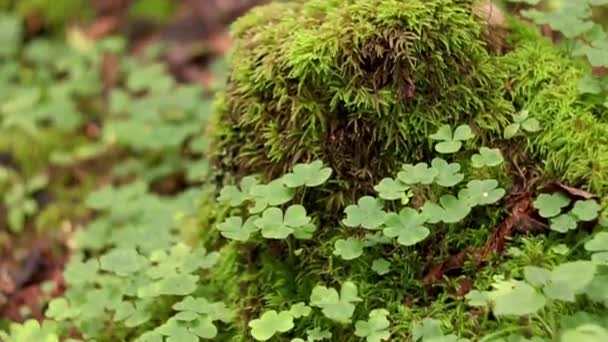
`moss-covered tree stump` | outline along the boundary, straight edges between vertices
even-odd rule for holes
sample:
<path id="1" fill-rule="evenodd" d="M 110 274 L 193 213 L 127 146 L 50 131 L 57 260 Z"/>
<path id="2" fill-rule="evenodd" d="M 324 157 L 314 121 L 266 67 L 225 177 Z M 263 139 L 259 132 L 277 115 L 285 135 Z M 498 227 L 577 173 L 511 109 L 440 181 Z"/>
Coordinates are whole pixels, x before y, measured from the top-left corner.
<path id="1" fill-rule="evenodd" d="M 430 162 L 437 155 L 429 136 L 443 125 L 469 125 L 475 134 L 468 147 L 491 146 L 510 151 L 510 165 L 489 175 L 508 182 L 510 169 L 521 160 L 533 161 L 542 177 L 553 178 L 593 191 L 604 198 L 608 193 L 608 116 L 604 107 L 580 100 L 577 84 L 586 71 L 559 51 L 527 25 L 513 21 L 499 32 L 472 0 L 313 0 L 276 3 L 255 9 L 234 25 L 235 44 L 227 86 L 219 98 L 212 145 L 217 168 L 225 184 L 234 184 L 247 175 L 259 174 L 264 182 L 281 176 L 298 163 L 320 160 L 334 171 L 330 183 L 305 194 L 295 194 L 321 227 L 310 241 L 255 241 L 225 244 L 222 262 L 215 280 L 228 298 L 239 306 L 242 321 L 238 336 L 249 341 L 247 322 L 267 310 L 285 310 L 290 304 L 307 301 L 314 286 L 320 283 L 337 288 L 347 280 L 355 281 L 363 299 L 355 315 L 361 320 L 372 309 L 382 307 L 391 311 L 394 341 L 406 341 L 413 316 L 435 310 L 439 316 L 452 297 L 449 286 L 445 291 L 428 291 L 420 281 L 431 265 L 455 252 L 484 244 L 506 213 L 499 207 L 481 210 L 458 224 L 447 227 L 420 246 L 410 247 L 378 245 L 362 257 L 347 263 L 334 256 L 334 244 L 339 237 L 360 237 L 362 233 L 343 227 L 344 208 L 362 196 L 372 194 L 378 181 L 397 172 L 403 163 Z M 541 122 L 541 132 L 507 141 L 502 132 L 522 110 Z M 450 319 L 462 333 L 476 324 L 467 311 L 453 310 Z M 396 271 L 382 278 L 369 269 L 379 255 L 390 260 Z M 336 328 L 331 341 L 359 341 L 346 329 Z M 305 330 L 317 325 L 319 317 L 313 316 L 294 330 L 294 336 L 303 336 Z M 463 274 L 488 286 L 490 275 L 470 269 Z M 434 192 L 416 193 L 412 201 L 424 200 Z"/>

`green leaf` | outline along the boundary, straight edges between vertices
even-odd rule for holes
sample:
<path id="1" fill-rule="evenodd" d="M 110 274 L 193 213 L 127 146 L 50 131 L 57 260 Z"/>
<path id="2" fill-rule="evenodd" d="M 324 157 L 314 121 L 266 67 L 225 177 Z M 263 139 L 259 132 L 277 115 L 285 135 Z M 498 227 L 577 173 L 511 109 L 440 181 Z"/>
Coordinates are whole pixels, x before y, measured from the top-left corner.
<path id="1" fill-rule="evenodd" d="M 521 127 L 527 132 L 532 133 L 537 132 L 541 130 L 540 124 L 538 120 L 533 118 L 529 118 L 521 124 Z"/>
<path id="2" fill-rule="evenodd" d="M 294 193 L 293 189 L 287 188 L 281 180 L 275 180 L 266 185 L 253 185 L 250 192 L 255 202 L 255 206 L 251 210 L 252 213 L 257 213 L 261 212 L 269 206 L 276 206 L 284 204 L 290 201 L 293 197 Z"/>
<path id="3" fill-rule="evenodd" d="M 115 273 L 119 275 L 124 276 L 137 272 L 143 269 L 148 265 L 147 261 L 143 256 L 139 255 L 135 249 L 114 249 L 101 257 L 100 260 L 101 269 L 107 271 Z"/>
<path id="4" fill-rule="evenodd" d="M 189 328 L 190 332 L 203 339 L 214 339 L 217 335 L 218 331 L 211 318 L 209 317 L 199 317 L 193 322 Z"/>
<path id="5" fill-rule="evenodd" d="M 466 125 L 459 125 L 454 132 L 454 135 L 453 140 L 460 141 L 465 141 L 474 138 L 474 134 L 473 134 L 471 129 L 470 126 Z"/>
<path id="6" fill-rule="evenodd" d="M 350 205 L 345 209 L 346 217 L 343 221 L 344 224 L 349 227 L 357 227 L 362 226 L 363 228 L 372 230 L 377 229 L 384 223 L 387 215 L 383 208 L 383 204 L 381 200 L 368 196 L 364 196 L 358 200 L 357 205 Z"/>
<path id="7" fill-rule="evenodd" d="M 345 260 L 352 260 L 357 258 L 361 256 L 363 252 L 364 243 L 360 240 L 351 237 L 346 240 L 340 239 L 335 242 L 334 246 L 334 250 L 333 254 L 339 256 Z"/>
<path id="8" fill-rule="evenodd" d="M 442 125 L 436 133 L 429 136 L 432 139 L 441 141 L 435 147 L 437 152 L 445 154 L 449 154 L 457 152 L 461 149 L 462 145 L 462 141 L 468 140 L 474 137 L 473 133 L 468 125 L 462 125 L 456 128 L 456 129 L 453 135 L 450 125 Z"/>
<path id="9" fill-rule="evenodd" d="M 449 164 L 444 159 L 438 158 L 433 159 L 431 164 L 433 169 L 437 171 L 437 175 L 434 182 L 441 186 L 446 187 L 450 187 L 454 186 L 459 183 L 464 179 L 464 174 L 460 173 L 459 172 L 461 168 L 460 164 L 454 163 Z"/>
<path id="10" fill-rule="evenodd" d="M 475 168 L 492 167 L 497 166 L 503 163 L 504 159 L 500 150 L 495 148 L 491 149 L 484 147 L 482 147 L 479 154 L 476 154 L 471 157 L 472 165 Z"/>
<path id="11" fill-rule="evenodd" d="M 379 197 L 385 200 L 396 200 L 400 199 L 404 196 L 404 192 L 410 188 L 406 185 L 401 182 L 401 181 L 390 178 L 384 178 L 379 184 L 374 187 L 374 191 L 378 192 Z"/>
<path id="12" fill-rule="evenodd" d="M 255 225 L 255 221 L 260 217 L 257 216 L 250 216 L 244 224 L 241 217 L 229 217 L 222 223 L 217 226 L 217 227 L 223 237 L 238 241 L 246 241 L 250 239 L 251 234 L 259 230 L 259 228 Z"/>
<path id="13" fill-rule="evenodd" d="M 327 339 L 331 339 L 332 335 L 328 330 L 322 330 L 318 328 L 314 328 L 316 329 L 306 330 L 307 336 L 307 342 L 312 342 L 319 341 Z"/>
<path id="14" fill-rule="evenodd" d="M 390 268 L 391 264 L 390 262 L 383 258 L 378 258 L 378 259 L 373 260 L 371 269 L 375 272 L 380 275 L 384 275 L 390 272 Z"/>
<path id="15" fill-rule="evenodd" d="M 581 221 L 587 222 L 596 220 L 599 216 L 599 211 L 600 213 L 601 208 L 596 201 L 592 200 L 588 200 L 584 201 L 577 201 L 574 206 L 571 212 L 574 215 Z"/>
<path id="16" fill-rule="evenodd" d="M 566 233 L 571 230 L 575 230 L 577 227 L 577 221 L 576 217 L 571 214 L 562 214 L 558 216 L 550 219 L 550 229 L 562 233 Z"/>
<path id="17" fill-rule="evenodd" d="M 596 264 L 590 261 L 575 261 L 562 264 L 558 266 L 551 272 L 551 276 L 548 283 L 544 289 L 545 294 L 550 298 L 565 301 L 574 302 L 576 295 L 583 293 L 585 289 L 591 282 L 596 272 Z"/>
<path id="18" fill-rule="evenodd" d="M 332 173 L 331 168 L 323 167 L 323 161 L 318 160 L 308 164 L 298 164 L 294 166 L 292 173 L 287 174 L 282 177 L 282 180 L 285 185 L 290 188 L 294 188 L 302 186 L 311 187 L 316 187 L 322 185 L 328 180 Z"/>
<path id="19" fill-rule="evenodd" d="M 310 305 L 321 308 L 325 317 L 340 323 L 349 323 L 354 312 L 356 302 L 360 302 L 362 300 L 357 295 L 357 287 L 351 282 L 345 282 L 342 286 L 340 296 L 334 288 L 327 288 L 323 286 L 314 286 L 310 299 Z"/>
<path id="20" fill-rule="evenodd" d="M 544 296 L 536 291 L 533 287 L 524 282 L 512 280 L 508 281 L 498 281 L 492 286 L 496 289 L 488 293 L 488 298 L 494 303 L 493 311 L 496 316 L 521 316 L 533 314 L 545 306 L 546 300 Z"/>
<path id="21" fill-rule="evenodd" d="M 608 232 L 599 232 L 590 240 L 585 243 L 585 249 L 590 252 L 601 252 L 608 251 Z"/>
<path id="22" fill-rule="evenodd" d="M 416 342 L 422 339 L 425 342 L 437 338 L 441 337 L 444 335 L 441 329 L 441 322 L 438 320 L 429 318 L 425 318 L 422 322 L 415 324 L 412 329 L 413 341 Z"/>
<path id="23" fill-rule="evenodd" d="M 524 276 L 527 282 L 536 287 L 542 287 L 546 285 L 550 281 L 551 275 L 551 271 L 540 267 L 532 266 L 525 266 L 524 269 Z"/>
<path id="24" fill-rule="evenodd" d="M 295 318 L 307 317 L 311 314 L 312 309 L 304 303 L 300 302 L 293 305 L 291 307 L 289 311 L 291 315 Z"/>
<path id="25" fill-rule="evenodd" d="M 269 239 L 284 239 L 297 230 L 310 224 L 311 218 L 307 216 L 305 208 L 300 205 L 292 205 L 287 210 L 284 215 L 280 208 L 270 208 L 265 210 L 261 218 L 255 220 L 255 225 L 262 230 L 261 231 L 263 237 Z"/>
<path id="26" fill-rule="evenodd" d="M 467 200 L 460 199 L 450 195 L 445 195 L 440 198 L 440 205 L 427 201 L 422 208 L 422 213 L 423 215 L 429 223 L 436 223 L 440 222 L 449 223 L 457 223 L 464 219 L 471 211 L 471 207 L 469 205 Z"/>
<path id="27" fill-rule="evenodd" d="M 504 131 L 504 138 L 506 139 L 510 139 L 516 136 L 520 129 L 521 125 L 517 123 L 515 123 L 507 126 Z"/>
<path id="28" fill-rule="evenodd" d="M 440 153 L 443 154 L 452 154 L 457 152 L 461 149 L 463 145 L 461 141 L 444 141 L 446 142 L 441 142 L 435 145 L 435 150 Z"/>
<path id="29" fill-rule="evenodd" d="M 404 183 L 408 185 L 421 184 L 431 184 L 435 178 L 438 174 L 438 170 L 433 168 L 429 168 L 428 164 L 424 163 L 420 163 L 415 166 L 408 164 L 404 164 L 402 168 L 404 170 L 398 173 L 398 179 Z"/>
<path id="30" fill-rule="evenodd" d="M 15 323 L 11 323 L 9 327 L 9 333 L 8 337 L 3 331 L 0 331 L 0 337 L 7 342 L 59 342 L 57 330 L 57 326 L 48 322 L 43 323 L 41 327 L 39 322 L 33 319 L 29 319 L 22 324 Z"/>
<path id="31" fill-rule="evenodd" d="M 69 305 L 68 301 L 64 298 L 56 298 L 49 302 L 48 308 L 46 312 L 46 316 L 55 320 L 60 321 L 67 320 L 78 316 L 80 310 L 76 306 L 76 308 Z"/>
<path id="32" fill-rule="evenodd" d="M 375 309 L 370 312 L 368 321 L 364 321 L 360 320 L 355 323 L 355 335 L 359 337 L 365 338 L 367 342 L 378 342 L 388 340 L 391 335 L 389 331 L 390 323 L 387 318 L 389 312 L 384 309 Z"/>
<path id="33" fill-rule="evenodd" d="M 570 199 L 564 195 L 560 193 L 556 193 L 552 194 L 542 194 L 533 202 L 533 206 L 539 211 L 539 215 L 544 218 L 551 218 L 556 216 L 560 214 L 562 209 L 566 207 L 570 204 Z"/>
<path id="34" fill-rule="evenodd" d="M 69 285 L 74 286 L 83 285 L 89 283 L 94 283 L 98 278 L 99 263 L 97 259 L 91 259 L 85 262 L 75 259 L 69 262 L 63 274 L 64 278 Z"/>
<path id="35" fill-rule="evenodd" d="M 567 330 L 563 332 L 559 341 L 562 342 L 603 342 L 608 340 L 608 330 L 600 325 L 592 324 L 584 324 L 572 329 Z"/>
<path id="36" fill-rule="evenodd" d="M 258 341 L 264 341 L 268 340 L 278 333 L 284 333 L 294 328 L 293 317 L 289 312 L 282 312 L 278 313 L 273 310 L 266 312 L 259 318 L 249 322 L 249 326 L 251 329 L 251 335 Z"/>
<path id="37" fill-rule="evenodd" d="M 588 74 L 579 81 L 578 88 L 580 94 L 592 94 L 596 95 L 601 93 L 602 91 L 601 81 L 597 78 L 590 74 Z"/>
<path id="38" fill-rule="evenodd" d="M 442 125 L 438 130 L 437 132 L 428 137 L 434 140 L 445 141 L 452 141 L 453 139 L 452 130 L 450 126 L 448 125 Z"/>
<path id="39" fill-rule="evenodd" d="M 398 243 L 405 246 L 412 246 L 422 241 L 430 234 L 430 230 L 423 225 L 426 223 L 426 217 L 415 210 L 411 208 L 405 208 L 400 211 L 399 215 L 393 213 L 388 215 L 385 224 L 386 227 L 383 231 L 384 235 L 393 238 L 398 237 Z"/>
<path id="40" fill-rule="evenodd" d="M 474 206 L 494 204 L 502 198 L 506 193 L 504 189 L 498 187 L 498 181 L 491 179 L 486 180 L 472 180 L 467 184 L 467 188 L 460 191 L 459 194 L 459 198 L 466 201 L 470 206 Z"/>

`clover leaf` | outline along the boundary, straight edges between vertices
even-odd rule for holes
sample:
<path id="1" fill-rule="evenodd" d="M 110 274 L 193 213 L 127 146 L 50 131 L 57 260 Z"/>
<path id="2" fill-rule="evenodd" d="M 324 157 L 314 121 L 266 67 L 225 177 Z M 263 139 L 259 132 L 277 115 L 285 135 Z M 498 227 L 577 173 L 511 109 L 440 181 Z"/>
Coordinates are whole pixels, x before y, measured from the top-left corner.
<path id="1" fill-rule="evenodd" d="M 221 235 L 229 239 L 240 241 L 246 241 L 250 238 L 251 234 L 259 230 L 259 228 L 255 225 L 255 221 L 260 217 L 257 216 L 250 216 L 244 224 L 241 217 L 229 217 L 222 223 L 217 226 L 218 230 L 220 231 Z"/>
<path id="2" fill-rule="evenodd" d="M 493 313 L 498 316 L 522 316 L 536 313 L 546 305 L 546 298 L 541 294 L 532 286 L 522 281 L 511 280 L 505 281 L 496 276 L 496 282 L 493 284 L 494 290 L 485 292 L 473 291 L 466 296 L 470 305 L 477 306 L 483 305 L 488 302 L 493 303 Z"/>
<path id="3" fill-rule="evenodd" d="M 269 206 L 276 206 L 284 204 L 290 201 L 293 197 L 294 193 L 293 189 L 285 187 L 281 180 L 275 180 L 265 185 L 252 185 L 250 192 L 256 205 L 250 209 L 250 213 L 260 213 Z"/>
<path id="4" fill-rule="evenodd" d="M 251 329 L 251 335 L 258 341 L 264 341 L 268 340 L 278 333 L 284 333 L 294 328 L 293 317 L 290 313 L 286 311 L 278 313 L 274 310 L 272 310 L 264 313 L 260 318 L 250 321 L 248 325 Z"/>
<path id="5" fill-rule="evenodd" d="M 289 311 L 291 315 L 295 318 L 306 317 L 310 315 L 312 309 L 304 303 L 300 302 L 293 305 L 291 307 Z"/>
<path id="6" fill-rule="evenodd" d="M 550 298 L 565 301 L 574 302 L 576 295 L 583 293 L 594 277 L 596 273 L 596 269 L 597 265 L 591 261 L 574 261 L 558 265 L 555 269 L 552 270 L 551 275 L 544 289 L 544 293 Z"/>
<path id="7" fill-rule="evenodd" d="M 517 114 L 514 115 L 514 123 L 509 125 L 505 128 L 504 135 L 505 139 L 510 139 L 517 135 L 518 132 L 522 129 L 528 132 L 532 133 L 537 132 L 541 129 L 540 124 L 538 120 L 533 118 L 529 118 L 529 111 L 524 110 Z"/>
<path id="8" fill-rule="evenodd" d="M 347 240 L 341 239 L 337 240 L 334 245 L 334 250 L 333 254 L 339 256 L 345 260 L 351 260 L 355 259 L 359 257 L 363 254 L 363 249 L 364 245 L 363 241 L 359 240 L 355 238 L 348 238 Z"/>
<path id="9" fill-rule="evenodd" d="M 412 246 L 422 241 L 430 234 L 430 230 L 423 225 L 426 223 L 426 217 L 415 210 L 411 208 L 403 208 L 398 215 L 393 213 L 388 216 L 385 223 L 386 228 L 383 231 L 384 235 L 393 238 L 398 236 L 398 243 L 405 246 Z"/>
<path id="10" fill-rule="evenodd" d="M 416 165 L 406 164 L 402 166 L 402 171 L 398 173 L 398 179 L 404 183 L 408 185 L 421 184 L 425 184 L 427 185 L 432 183 L 438 174 L 438 170 L 433 168 L 429 168 L 428 164 L 424 163 L 420 163 Z"/>
<path id="11" fill-rule="evenodd" d="M 430 318 L 426 318 L 419 322 L 413 325 L 412 329 L 413 341 L 416 342 L 421 340 L 421 339 L 425 342 L 430 341 L 434 341 L 439 338 L 443 337 L 444 335 L 441 329 L 441 322 L 438 320 Z"/>
<path id="12" fill-rule="evenodd" d="M 440 222 L 449 223 L 455 223 L 459 222 L 467 216 L 472 211 L 467 199 L 459 199 L 452 195 L 445 195 L 440 198 L 440 205 L 437 204 L 430 201 L 425 202 L 422 208 L 422 213 L 423 215 L 429 223 L 436 223 Z"/>
<path id="13" fill-rule="evenodd" d="M 359 337 L 365 338 L 367 342 L 378 342 L 388 340 L 391 334 L 388 329 L 390 327 L 390 323 L 387 318 L 389 312 L 384 309 L 375 309 L 370 312 L 368 321 L 364 321 L 360 320 L 355 323 L 355 335 Z"/>
<path id="14" fill-rule="evenodd" d="M 312 342 L 319 341 L 327 339 L 331 339 L 332 335 L 331 331 L 326 330 L 322 330 L 318 328 L 313 328 L 315 329 L 308 330 L 306 331 L 307 335 L 307 340 L 308 342 Z"/>
<path id="15" fill-rule="evenodd" d="M 551 218 L 556 216 L 561 213 L 562 208 L 567 207 L 570 203 L 570 199 L 564 195 L 560 193 L 556 193 L 552 194 L 542 194 L 533 202 L 533 206 L 539 211 L 539 215 L 544 218 Z"/>
<path id="16" fill-rule="evenodd" d="M 471 129 L 468 125 L 459 125 L 453 133 L 450 125 L 442 125 L 437 132 L 429 136 L 431 139 L 440 141 L 442 141 L 435 145 L 435 150 L 440 153 L 445 154 L 449 154 L 457 152 L 460 150 L 463 144 L 462 142 L 473 138 L 474 136 Z"/>
<path id="17" fill-rule="evenodd" d="M 345 209 L 346 217 L 343 221 L 344 224 L 349 227 L 357 227 L 362 226 L 363 228 L 372 230 L 380 227 L 384 223 L 387 214 L 383 209 L 383 205 L 382 201 L 370 196 L 364 196 L 358 200 L 357 205 L 350 205 Z"/>
<path id="18" fill-rule="evenodd" d="M 310 223 L 311 218 L 307 216 L 305 208 L 300 205 L 291 205 L 286 211 L 284 215 L 280 208 L 270 208 L 265 210 L 261 218 L 256 219 L 255 224 L 261 231 L 262 237 L 269 239 L 284 239 L 298 229 L 306 226 Z"/>
<path id="19" fill-rule="evenodd" d="M 601 232 L 596 234 L 592 239 L 585 243 L 585 249 L 590 252 L 595 252 L 592 255 L 592 260 L 603 263 L 606 263 L 608 260 L 608 232 Z"/>
<path id="20" fill-rule="evenodd" d="M 459 172 L 461 168 L 460 164 L 454 163 L 449 164 L 444 159 L 438 158 L 433 159 L 431 164 L 433 169 L 437 171 L 437 174 L 435 179 L 435 183 L 443 187 L 451 187 L 461 182 L 464 178 L 464 174 L 460 173 Z"/>
<path id="21" fill-rule="evenodd" d="M 218 198 L 218 202 L 228 203 L 230 206 L 235 207 L 239 206 L 246 201 L 252 198 L 250 192 L 253 187 L 258 184 L 257 178 L 253 176 L 247 176 L 242 179 L 240 183 L 240 189 L 233 185 L 229 185 L 222 188 L 220 192 L 220 196 Z"/>
<path id="22" fill-rule="evenodd" d="M 550 229 L 562 233 L 566 233 L 571 230 L 575 230 L 577 227 L 577 218 L 571 214 L 561 214 L 561 215 L 554 217 L 550 219 Z"/>
<path id="23" fill-rule="evenodd" d="M 134 249 L 114 249 L 100 257 L 100 265 L 102 270 L 109 271 L 123 276 L 140 271 L 148 265 L 147 260 Z"/>
<path id="24" fill-rule="evenodd" d="M 318 285 L 313 288 L 310 299 L 310 305 L 321 308 L 325 317 L 340 323 L 349 323 L 355 309 L 355 303 L 362 301 L 357 295 L 357 286 L 349 280 L 342 285 L 340 294 L 334 289 Z"/>
<path id="25" fill-rule="evenodd" d="M 470 206 L 487 205 L 495 203 L 503 197 L 507 192 L 503 189 L 498 187 L 498 181 L 492 179 L 487 180 L 476 180 L 470 181 L 467 185 L 467 187 L 459 192 L 459 197 L 467 201 Z"/>
<path id="26" fill-rule="evenodd" d="M 325 183 L 330 177 L 332 173 L 332 169 L 328 167 L 323 167 L 323 161 L 317 160 L 308 164 L 299 164 L 295 165 L 292 172 L 285 175 L 282 178 L 283 183 L 290 188 L 296 188 L 301 186 L 312 187 L 316 187 Z"/>
<path id="27" fill-rule="evenodd" d="M 0 330 L 0 337 L 3 341 L 10 342 L 59 342 L 58 331 L 56 324 L 46 321 L 41 325 L 36 319 L 30 319 L 21 324 L 15 323 L 11 323 L 9 327 L 9 334 L 6 333 Z"/>
<path id="28" fill-rule="evenodd" d="M 378 192 L 379 197 L 385 200 L 396 200 L 400 199 L 404 196 L 404 192 L 409 189 L 408 185 L 402 183 L 401 181 L 390 178 L 383 178 L 379 184 L 374 187 L 374 191 Z"/>
<path id="29" fill-rule="evenodd" d="M 390 272 L 390 268 L 391 264 L 390 262 L 383 258 L 378 258 L 378 259 L 373 260 L 371 269 L 375 272 L 380 275 L 384 275 Z"/>
<path id="30" fill-rule="evenodd" d="M 571 213 L 576 216 L 578 220 L 587 222 L 596 220 L 598 218 L 601 208 L 596 201 L 592 200 L 588 200 L 584 201 L 577 201 L 572 209 Z"/>
<path id="31" fill-rule="evenodd" d="M 495 148 L 494 149 L 490 149 L 486 147 L 482 147 L 479 152 L 479 154 L 475 154 L 471 157 L 472 167 L 477 168 L 490 167 L 497 166 L 503 163 L 504 159 L 500 150 Z"/>

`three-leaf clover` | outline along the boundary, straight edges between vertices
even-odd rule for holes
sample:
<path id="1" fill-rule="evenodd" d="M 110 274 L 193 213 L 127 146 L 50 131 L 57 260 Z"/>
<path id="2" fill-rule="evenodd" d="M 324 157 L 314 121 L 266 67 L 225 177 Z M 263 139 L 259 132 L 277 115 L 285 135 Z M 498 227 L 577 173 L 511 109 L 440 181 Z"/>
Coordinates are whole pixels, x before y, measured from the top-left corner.
<path id="1" fill-rule="evenodd" d="M 471 212 L 471 208 L 467 200 L 457 198 L 452 195 L 445 195 L 440 198 L 440 203 L 439 205 L 430 201 L 425 202 L 422 208 L 422 214 L 426 217 L 427 222 L 432 223 L 444 222 L 445 223 L 456 223 L 462 220 Z"/>
<path id="2" fill-rule="evenodd" d="M 339 256 L 345 260 L 351 260 L 355 259 L 359 257 L 363 254 L 363 249 L 364 245 L 363 241 L 351 237 L 345 240 L 341 239 L 337 240 L 334 245 L 335 248 L 333 254 Z"/>
<path id="3" fill-rule="evenodd" d="M 435 150 L 440 153 L 445 154 L 449 154 L 457 152 L 461 149 L 464 141 L 474 138 L 471 128 L 467 125 L 461 125 L 456 128 L 454 133 L 449 125 L 444 125 L 440 127 L 438 131 L 430 136 L 431 139 L 440 141 L 442 141 L 435 145 Z"/>
<path id="4" fill-rule="evenodd" d="M 497 166 L 503 163 L 504 158 L 500 150 L 495 148 L 491 149 L 486 147 L 482 147 L 479 151 L 479 154 L 475 154 L 471 157 L 472 167 L 477 168 L 490 167 Z"/>
<path id="5" fill-rule="evenodd" d="M 402 171 L 398 173 L 398 179 L 404 183 L 408 185 L 421 184 L 431 184 L 434 180 L 439 171 L 433 168 L 429 168 L 428 164 L 424 163 L 418 163 L 417 165 L 405 164 L 402 167 Z"/>
<path id="6" fill-rule="evenodd" d="M 370 196 L 364 196 L 358 200 L 357 204 L 350 205 L 345 209 L 346 217 L 343 221 L 344 224 L 349 227 L 357 227 L 361 226 L 366 229 L 371 229 L 371 230 L 379 228 L 385 221 L 387 213 L 383 209 L 383 205 L 382 201 Z"/>
<path id="7" fill-rule="evenodd" d="M 240 189 L 233 185 L 229 185 L 222 188 L 218 200 L 220 202 L 228 203 L 230 206 L 235 207 L 239 206 L 246 201 L 252 198 L 250 192 L 253 187 L 258 184 L 257 178 L 253 176 L 247 176 L 242 179 L 240 183 Z"/>
<path id="8" fill-rule="evenodd" d="M 550 219 L 550 229 L 561 233 L 565 233 L 569 231 L 577 228 L 577 219 L 574 215 L 570 214 L 561 214 L 561 215 L 554 217 Z"/>
<path id="9" fill-rule="evenodd" d="M 323 161 L 317 160 L 308 164 L 299 164 L 295 165 L 292 172 L 285 175 L 282 178 L 283 183 L 290 188 L 296 188 L 301 186 L 312 187 L 316 187 L 322 185 L 328 180 L 332 173 L 332 169 L 328 167 L 323 167 Z"/>
<path id="10" fill-rule="evenodd" d="M 577 201 L 572 209 L 571 213 L 578 218 L 578 220 L 587 222 L 596 220 L 598 218 L 601 208 L 598 203 L 594 200 L 588 200 L 584 201 Z"/>
<path id="11" fill-rule="evenodd" d="M 262 215 L 262 217 L 255 220 L 255 224 L 261 231 L 262 237 L 269 239 L 284 239 L 297 230 L 309 225 L 311 218 L 308 216 L 304 207 L 300 205 L 293 205 L 288 208 L 284 214 L 282 210 L 278 208 L 267 208 Z"/>
<path id="12" fill-rule="evenodd" d="M 259 228 L 255 225 L 255 221 L 260 217 L 257 216 L 250 216 L 244 224 L 241 217 L 229 217 L 222 223 L 217 226 L 218 230 L 220 231 L 221 235 L 229 239 L 240 241 L 246 241 L 250 238 L 251 234 L 259 230 Z"/>
<path id="13" fill-rule="evenodd" d="M 278 313 L 274 310 L 271 310 L 264 313 L 260 318 L 250 321 L 248 325 L 251 329 L 251 335 L 258 341 L 264 341 L 268 340 L 278 333 L 283 333 L 289 331 L 294 327 L 293 316 L 287 311 Z"/>
<path id="14" fill-rule="evenodd" d="M 367 342 L 381 342 L 390 338 L 390 333 L 388 329 L 390 325 L 390 323 L 387 318 L 389 312 L 384 309 L 375 309 L 370 312 L 368 321 L 364 321 L 360 320 L 355 323 L 355 335 L 359 337 L 365 338 Z"/>
<path id="15" fill-rule="evenodd" d="M 498 181 L 491 179 L 486 180 L 473 180 L 468 183 L 466 188 L 461 190 L 459 193 L 459 198 L 467 201 L 470 206 L 487 205 L 495 203 L 503 197 L 507 192 L 503 189 L 498 187 Z"/>
<path id="16" fill-rule="evenodd" d="M 541 129 L 540 124 L 538 120 L 533 118 L 529 118 L 529 111 L 524 110 L 517 114 L 514 115 L 514 123 L 509 125 L 505 128 L 504 135 L 505 139 L 511 139 L 522 129 L 528 132 L 532 133 L 537 132 Z"/>
<path id="17" fill-rule="evenodd" d="M 357 286 L 349 280 L 342 285 L 340 295 L 335 289 L 322 286 L 315 286 L 311 294 L 310 301 L 310 305 L 321 308 L 325 317 L 340 323 L 349 323 L 355 309 L 355 303 L 362 301 L 357 294 Z"/>
<path id="18" fill-rule="evenodd" d="M 374 189 L 378 194 L 379 197 L 385 200 L 397 200 L 403 198 L 405 191 L 409 189 L 408 185 L 402 183 L 401 181 L 390 178 L 383 178 L 379 184 L 374 187 Z"/>
<path id="19" fill-rule="evenodd" d="M 147 260 L 134 249 L 114 249 L 100 257 L 100 265 L 102 270 L 109 271 L 122 276 L 137 272 L 145 268 L 148 264 Z"/>
<path id="20" fill-rule="evenodd" d="M 378 259 L 373 260 L 371 269 L 375 272 L 380 275 L 384 275 L 390 272 L 390 268 L 391 264 L 390 262 L 383 258 L 378 258 Z"/>
<path id="21" fill-rule="evenodd" d="M 393 238 L 398 236 L 398 243 L 405 246 L 412 246 L 422 241 L 430 234 L 430 230 L 423 225 L 426 223 L 426 217 L 418 212 L 414 209 L 406 207 L 407 208 L 402 209 L 398 215 L 394 213 L 390 214 L 386 220 L 385 225 L 386 226 L 383 230 L 384 235 Z"/>
<path id="22" fill-rule="evenodd" d="M 556 216 L 560 214 L 563 208 L 567 207 L 570 203 L 570 199 L 564 195 L 560 193 L 556 193 L 552 194 L 542 194 L 533 202 L 533 206 L 539 211 L 539 215 L 544 218 L 551 218 Z"/>
<path id="23" fill-rule="evenodd" d="M 444 159 L 438 158 L 433 159 L 431 164 L 433 169 L 437 171 L 437 174 L 435 178 L 435 183 L 443 187 L 451 187 L 461 182 L 464 178 L 464 174 L 460 173 L 459 172 L 461 168 L 460 164 L 454 163 L 449 164 Z"/>
<path id="24" fill-rule="evenodd" d="M 294 193 L 293 189 L 287 188 L 281 180 L 275 180 L 265 185 L 256 185 L 252 186 L 250 193 L 252 196 L 255 203 L 255 206 L 250 209 L 250 213 L 260 213 L 269 206 L 276 206 L 284 204 L 290 201 L 293 197 Z"/>
<path id="25" fill-rule="evenodd" d="M 302 302 L 292 305 L 289 311 L 291 315 L 295 318 L 305 317 L 309 316 L 312 310 L 309 306 Z"/>

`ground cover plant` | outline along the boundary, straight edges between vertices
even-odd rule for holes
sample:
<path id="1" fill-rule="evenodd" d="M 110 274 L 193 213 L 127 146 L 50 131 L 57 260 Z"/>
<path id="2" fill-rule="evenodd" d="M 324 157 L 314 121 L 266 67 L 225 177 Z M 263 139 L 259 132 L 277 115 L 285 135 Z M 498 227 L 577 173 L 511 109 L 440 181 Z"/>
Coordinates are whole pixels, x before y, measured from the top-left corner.
<path id="1" fill-rule="evenodd" d="M 25 272 L 34 257 L 27 255 L 22 267 L 0 262 L 0 303 L 15 301 L 15 289 L 36 282 L 37 311 L 23 304 L 0 321 L 0 339 L 7 342 L 110 341 L 163 342 L 228 341 L 412 341 L 416 342 L 501 341 L 604 341 L 608 339 L 608 120 L 606 114 L 604 1 L 503 1 L 509 12 L 500 12 L 491 2 L 468 0 L 298 0 L 269 3 L 252 10 L 232 25 L 233 45 L 219 88 L 175 81 L 162 59 L 166 47 L 155 43 L 136 56 L 129 54 L 131 41 L 121 36 L 93 37 L 75 28 L 64 38 L 29 36 L 11 1 L 5 6 L 13 11 L 0 15 L 0 90 L 0 226 L 11 243 L 32 233 L 62 241 L 46 257 L 66 259 L 55 278 L 43 274 L 41 265 Z"/>

